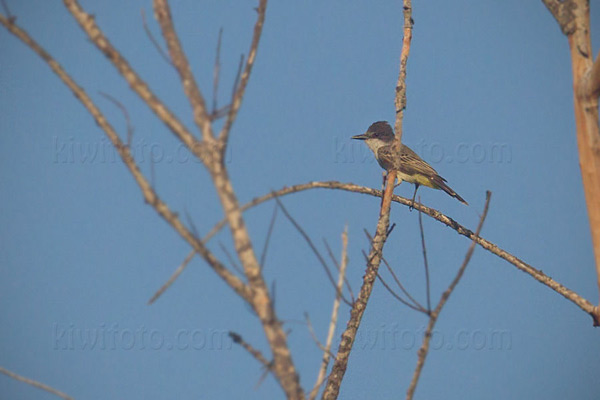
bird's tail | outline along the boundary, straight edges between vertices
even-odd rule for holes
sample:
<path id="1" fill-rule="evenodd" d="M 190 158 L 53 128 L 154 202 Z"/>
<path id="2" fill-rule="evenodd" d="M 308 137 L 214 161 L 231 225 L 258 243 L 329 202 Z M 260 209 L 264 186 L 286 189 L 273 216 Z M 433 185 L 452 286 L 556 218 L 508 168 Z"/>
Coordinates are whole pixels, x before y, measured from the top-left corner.
<path id="1" fill-rule="evenodd" d="M 468 205 L 468 203 L 459 195 L 451 188 L 446 184 L 444 178 L 443 178 L 438 175 L 439 176 L 435 176 L 432 180 L 435 185 L 440 189 L 444 191 L 449 195 L 455 198 L 462 203 L 466 205 Z"/>

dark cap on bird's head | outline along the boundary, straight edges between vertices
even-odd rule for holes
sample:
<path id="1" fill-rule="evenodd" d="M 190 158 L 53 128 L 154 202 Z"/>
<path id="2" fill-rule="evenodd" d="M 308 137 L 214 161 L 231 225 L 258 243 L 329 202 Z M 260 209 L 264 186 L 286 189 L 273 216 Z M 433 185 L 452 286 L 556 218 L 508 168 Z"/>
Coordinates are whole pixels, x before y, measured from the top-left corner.
<path id="1" fill-rule="evenodd" d="M 362 140 L 375 139 L 379 139 L 385 141 L 389 141 L 393 140 L 395 136 L 393 130 L 389 124 L 385 121 L 379 121 L 370 125 L 366 133 L 359 135 L 353 136 L 352 139 Z"/>

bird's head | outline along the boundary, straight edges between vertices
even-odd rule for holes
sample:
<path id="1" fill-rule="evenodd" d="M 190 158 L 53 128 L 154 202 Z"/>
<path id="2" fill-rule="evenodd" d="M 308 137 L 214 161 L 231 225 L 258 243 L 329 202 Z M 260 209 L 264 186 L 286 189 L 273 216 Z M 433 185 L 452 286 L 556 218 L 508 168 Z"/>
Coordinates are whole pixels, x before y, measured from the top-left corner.
<path id="1" fill-rule="evenodd" d="M 376 153 L 377 149 L 382 146 L 392 144 L 395 138 L 393 130 L 387 122 L 383 121 L 379 121 L 372 124 L 368 129 L 366 133 L 359 135 L 353 136 L 352 139 L 360 140 L 364 140 L 368 147 Z"/>

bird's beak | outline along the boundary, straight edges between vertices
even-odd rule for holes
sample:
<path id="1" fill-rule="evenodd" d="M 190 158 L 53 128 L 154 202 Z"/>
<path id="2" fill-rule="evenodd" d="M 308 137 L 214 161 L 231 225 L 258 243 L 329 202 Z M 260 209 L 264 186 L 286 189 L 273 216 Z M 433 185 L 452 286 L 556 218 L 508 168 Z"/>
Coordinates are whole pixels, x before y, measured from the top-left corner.
<path id="1" fill-rule="evenodd" d="M 365 133 L 366 134 L 356 135 L 351 137 L 351 139 L 362 140 L 364 140 L 369 139 L 369 135 Z"/>

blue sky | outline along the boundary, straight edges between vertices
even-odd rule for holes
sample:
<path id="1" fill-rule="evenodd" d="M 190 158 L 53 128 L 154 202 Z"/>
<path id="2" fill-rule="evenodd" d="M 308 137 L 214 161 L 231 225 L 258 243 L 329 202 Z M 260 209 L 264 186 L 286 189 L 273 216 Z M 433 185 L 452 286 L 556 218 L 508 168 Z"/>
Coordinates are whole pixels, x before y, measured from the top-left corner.
<path id="1" fill-rule="evenodd" d="M 176 283 L 154 306 L 145 303 L 187 255 L 189 247 L 144 203 L 141 194 L 93 120 L 43 62 L 3 29 L 0 33 L 0 204 L 0 366 L 46 383 L 79 398 L 249 398 L 282 398 L 282 391 L 270 376 L 257 387 L 262 373 L 260 366 L 225 336 L 231 329 L 267 353 L 259 324 L 240 300 L 197 258 Z M 598 300 L 589 228 L 579 169 L 574 130 L 570 64 L 566 39 L 541 1 L 413 1 L 415 25 L 408 72 L 408 100 L 402 140 L 427 160 L 471 206 L 466 207 L 438 190 L 420 189 L 421 200 L 474 230 L 488 189 L 493 192 L 491 207 L 482 235 L 590 300 Z M 270 2 L 255 67 L 239 117 L 232 130 L 228 167 L 241 203 L 283 186 L 317 180 L 337 180 L 379 188 L 382 172 L 364 145 L 349 140 L 377 120 L 394 120 L 393 100 L 402 34 L 401 1 Z M 441 315 L 415 398 L 565 398 L 596 399 L 599 393 L 600 343 L 590 318 L 574 305 L 496 257 L 478 248 L 464 277 Z M 132 92 L 104 57 L 98 53 L 59 2 L 7 1 L 18 21 L 84 87 L 124 137 L 124 116 L 98 92 L 108 93 L 126 105 L 135 129 L 132 145 L 143 171 L 149 175 L 154 164 L 155 188 L 180 215 L 188 213 L 199 231 L 205 234 L 223 215 L 206 170 L 188 155 Z M 302 322 L 307 311 L 319 336 L 324 339 L 334 293 L 316 259 L 289 222 L 279 212 L 265 265 L 266 281 L 276 283 L 277 314 L 285 321 L 293 356 L 305 387 L 312 387 L 322 355 Z M 340 394 L 343 399 L 403 397 L 410 381 L 426 318 L 397 303 L 378 283 L 367 310 Z M 214 51 L 219 29 L 223 26 L 221 105 L 227 103 L 240 54 L 247 51 L 255 18 L 254 1 L 172 1 L 175 23 L 204 94 L 211 98 Z M 145 9 L 152 31 L 159 36 L 150 1 L 81 1 L 106 34 L 155 92 L 193 129 L 192 116 L 175 72 L 163 61 L 143 32 L 140 9 Z M 339 255 L 341 231 L 349 225 L 349 278 L 356 292 L 365 267 L 361 251 L 369 247 L 362 230 L 374 231 L 379 205 L 378 199 L 343 192 L 313 190 L 284 198 L 284 204 L 324 253 L 323 237 Z M 391 219 L 396 225 L 383 254 L 415 296 L 424 300 L 424 278 L 416 212 L 394 204 Z M 425 216 L 434 303 L 451 280 L 470 242 Z M 245 213 L 257 252 L 262 250 L 274 204 L 268 203 Z M 54 398 L 21 383 L 0 376 L 0 393 L 11 398 Z M 225 260 L 221 245 L 232 248 L 226 230 L 209 243 L 216 255 Z M 592 39 L 596 55 L 600 38 L 598 9 L 592 4 Z M 404 183 L 395 192 L 410 197 L 413 187 Z M 339 330 L 348 318 L 348 307 L 341 307 Z"/>

